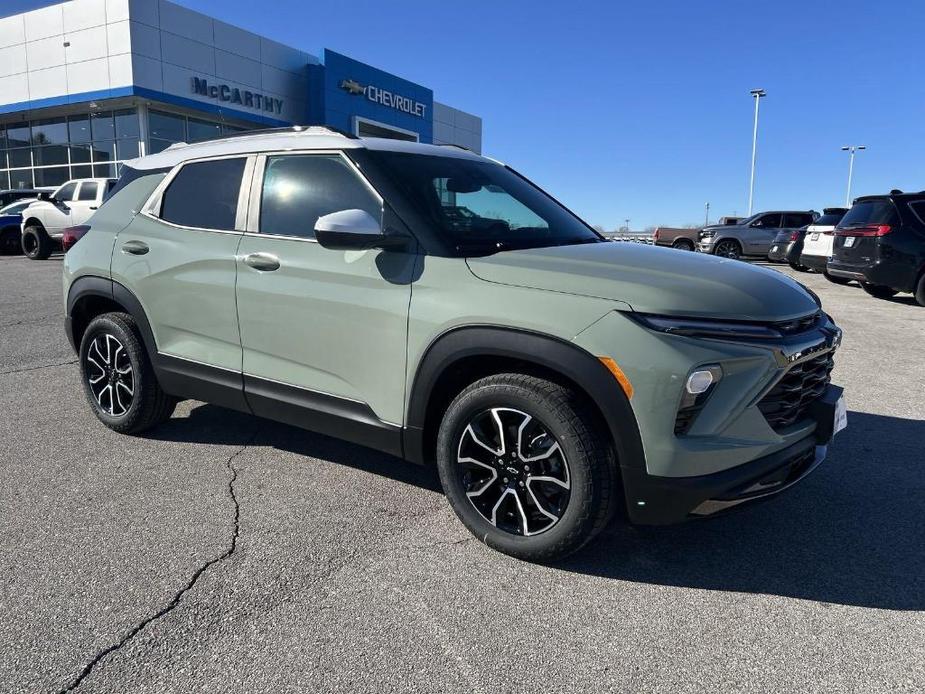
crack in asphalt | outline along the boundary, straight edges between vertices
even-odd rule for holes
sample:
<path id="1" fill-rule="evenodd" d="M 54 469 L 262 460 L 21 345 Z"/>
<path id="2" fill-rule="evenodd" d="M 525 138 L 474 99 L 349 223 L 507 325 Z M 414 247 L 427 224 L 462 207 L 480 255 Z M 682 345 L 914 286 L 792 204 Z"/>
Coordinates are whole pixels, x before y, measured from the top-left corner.
<path id="1" fill-rule="evenodd" d="M 79 361 L 77 359 L 38 366 L 27 367 L 2 371 L 0 371 L 0 375 L 12 374 L 32 371 L 63 366 L 68 365 L 75 364 Z"/>
<path id="2" fill-rule="evenodd" d="M 69 685 L 59 691 L 59 694 L 75 691 L 105 657 L 119 650 L 127 644 L 151 623 L 167 615 L 178 606 L 184 595 L 194 587 L 198 580 L 210 567 L 227 559 L 236 551 L 240 527 L 240 505 L 234 487 L 238 474 L 233 462 L 251 446 L 259 434 L 259 430 L 255 430 L 251 437 L 226 460 L 225 465 L 231 474 L 227 484 L 227 493 L 233 504 L 233 522 L 231 539 L 226 549 L 219 555 L 205 563 L 195 571 L 184 587 L 176 593 L 166 605 L 154 614 L 146 618 L 130 629 L 122 639 L 98 652 Z"/>

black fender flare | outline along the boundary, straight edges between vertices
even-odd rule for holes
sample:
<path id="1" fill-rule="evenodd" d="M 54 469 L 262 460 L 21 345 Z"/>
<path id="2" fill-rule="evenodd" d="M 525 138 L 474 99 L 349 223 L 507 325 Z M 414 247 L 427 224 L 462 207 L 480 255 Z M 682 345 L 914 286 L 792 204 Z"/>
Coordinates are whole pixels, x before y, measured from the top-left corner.
<path id="1" fill-rule="evenodd" d="M 148 353 L 153 359 L 158 353 L 156 342 L 146 314 L 140 302 L 131 291 L 119 283 L 107 278 L 96 276 L 82 276 L 74 281 L 69 288 L 66 306 L 67 337 L 76 351 L 80 348 L 76 343 L 72 322 L 74 309 L 80 300 L 92 296 L 96 296 L 111 300 L 120 305 L 131 315 L 138 327 Z"/>
<path id="2" fill-rule="evenodd" d="M 628 398 L 609 370 L 594 356 L 576 345 L 565 340 L 541 333 L 511 328 L 487 326 L 466 326 L 450 330 L 435 338 L 426 350 L 416 370 L 408 402 L 404 448 L 406 458 L 419 463 L 425 462 L 424 429 L 431 397 L 441 375 L 456 362 L 469 357 L 488 356 L 506 357 L 533 364 L 557 372 L 580 387 L 599 409 L 610 432 L 620 466 L 645 468 L 644 452 L 636 418 Z"/>

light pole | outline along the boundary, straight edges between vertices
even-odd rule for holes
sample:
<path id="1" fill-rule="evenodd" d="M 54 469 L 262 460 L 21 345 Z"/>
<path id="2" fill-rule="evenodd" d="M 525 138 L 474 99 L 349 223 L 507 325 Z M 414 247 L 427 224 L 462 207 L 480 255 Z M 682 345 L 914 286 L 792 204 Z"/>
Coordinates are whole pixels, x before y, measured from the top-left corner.
<path id="1" fill-rule="evenodd" d="M 630 220 L 629 218 L 625 218 L 625 228 L 624 226 L 625 232 L 625 238 L 628 238 L 629 234 L 629 226 Z"/>
<path id="2" fill-rule="evenodd" d="M 755 103 L 753 139 L 751 164 L 750 185 L 748 211 L 748 216 L 752 216 L 754 185 L 757 147 L 757 138 L 759 110 L 760 99 L 766 95 L 765 89 L 752 89 L 750 92 L 754 99 Z"/>
<path id="3" fill-rule="evenodd" d="M 705 220 L 704 227 L 709 226 L 709 217 L 710 203 L 706 201 L 705 206 Z"/>
<path id="4" fill-rule="evenodd" d="M 841 151 L 849 151 L 849 167 L 847 188 L 846 201 L 846 207 L 851 207 L 851 191 L 853 171 L 853 164 L 856 152 L 859 150 L 865 150 L 867 146 L 861 145 L 853 145 L 841 147 Z"/>

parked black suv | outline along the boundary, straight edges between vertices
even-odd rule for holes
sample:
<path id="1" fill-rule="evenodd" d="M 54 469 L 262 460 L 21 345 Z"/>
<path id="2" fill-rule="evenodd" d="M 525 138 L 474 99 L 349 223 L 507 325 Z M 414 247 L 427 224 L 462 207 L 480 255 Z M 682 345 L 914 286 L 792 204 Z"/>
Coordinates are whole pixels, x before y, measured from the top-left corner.
<path id="1" fill-rule="evenodd" d="M 833 276 L 858 280 L 867 293 L 878 298 L 890 298 L 899 292 L 912 292 L 920 305 L 925 306 L 925 191 L 907 194 L 894 189 L 887 195 L 867 196 L 856 199 L 854 204 L 836 228 L 833 254 L 827 265 L 827 272 Z"/>

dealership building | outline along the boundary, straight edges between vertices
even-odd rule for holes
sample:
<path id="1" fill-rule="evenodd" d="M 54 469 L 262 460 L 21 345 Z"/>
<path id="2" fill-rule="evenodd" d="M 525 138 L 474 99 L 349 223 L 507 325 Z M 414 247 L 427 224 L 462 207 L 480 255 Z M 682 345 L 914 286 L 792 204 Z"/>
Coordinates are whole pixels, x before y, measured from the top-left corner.
<path id="1" fill-rule="evenodd" d="M 242 130 L 303 124 L 326 125 L 354 134 L 461 146 L 481 152 L 481 118 L 437 102 L 431 89 L 326 48 L 316 55 L 277 42 L 164 0 L 72 0 L 0 19 L 0 189 L 57 185 L 71 178 L 115 176 L 122 161 L 162 150 L 174 142 L 195 142 Z"/>

